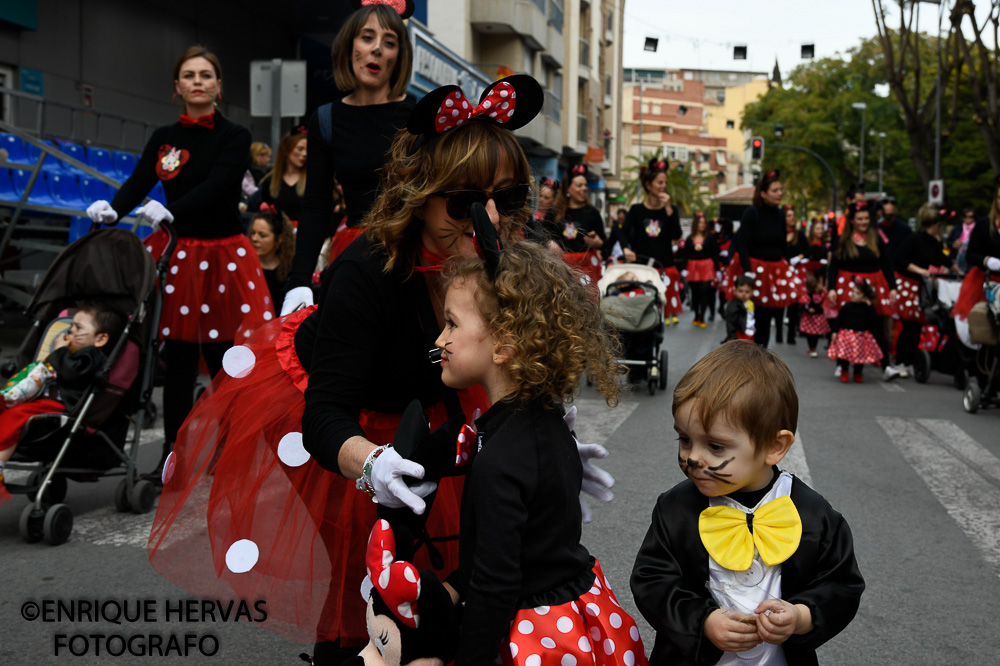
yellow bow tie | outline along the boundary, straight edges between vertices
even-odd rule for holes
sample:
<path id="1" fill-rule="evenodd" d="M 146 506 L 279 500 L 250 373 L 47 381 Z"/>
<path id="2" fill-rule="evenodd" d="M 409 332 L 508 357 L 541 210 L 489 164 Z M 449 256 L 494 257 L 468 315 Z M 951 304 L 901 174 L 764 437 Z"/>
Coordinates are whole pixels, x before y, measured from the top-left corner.
<path id="1" fill-rule="evenodd" d="M 750 568 L 753 560 L 755 547 L 765 565 L 774 566 L 787 560 L 797 549 L 801 539 L 802 529 L 801 519 L 794 504 L 788 496 L 782 496 L 766 504 L 754 513 L 748 514 L 730 506 L 720 505 L 707 508 L 699 515 L 699 531 L 702 542 L 711 557 L 724 568 L 735 571 L 744 571 Z"/>

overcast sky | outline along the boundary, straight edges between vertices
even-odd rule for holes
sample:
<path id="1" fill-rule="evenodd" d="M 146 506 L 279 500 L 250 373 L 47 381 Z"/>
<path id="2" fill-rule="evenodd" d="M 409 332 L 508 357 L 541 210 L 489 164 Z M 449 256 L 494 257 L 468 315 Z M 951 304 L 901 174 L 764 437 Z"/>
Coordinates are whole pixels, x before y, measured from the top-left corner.
<path id="1" fill-rule="evenodd" d="M 716 69 L 771 72 L 777 57 L 783 77 L 801 62 L 800 53 L 802 43 L 814 43 L 817 58 L 843 53 L 862 39 L 877 34 L 871 0 L 625 0 L 623 63 L 625 67 Z M 933 33 L 937 31 L 937 6 L 924 3 L 921 7 L 921 28 Z M 748 60 L 732 60 L 733 45 L 747 45 Z M 645 37 L 659 37 L 659 47 L 656 53 L 644 52 Z"/>

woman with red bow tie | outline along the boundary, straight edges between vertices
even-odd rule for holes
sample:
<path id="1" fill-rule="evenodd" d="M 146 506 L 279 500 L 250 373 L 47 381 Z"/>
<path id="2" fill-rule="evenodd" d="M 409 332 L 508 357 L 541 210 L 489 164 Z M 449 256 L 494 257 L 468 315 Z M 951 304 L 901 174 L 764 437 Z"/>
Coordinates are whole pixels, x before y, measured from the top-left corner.
<path id="1" fill-rule="evenodd" d="M 187 48 L 173 67 L 175 93 L 184 107 L 178 123 L 155 129 L 133 172 L 110 203 L 96 200 L 86 212 L 96 222 L 113 225 L 143 201 L 158 180 L 163 186 L 167 206 L 151 200 L 137 211 L 157 228 L 164 219 L 174 223 L 179 239 L 164 287 L 163 308 L 160 323 L 166 366 L 163 406 L 165 437 L 160 465 L 149 477 L 159 483 L 163 463 L 192 405 L 199 360 L 203 356 L 212 377 L 221 369 L 223 355 L 238 335 L 248 334 L 273 315 L 273 308 L 256 253 L 244 231 L 239 209 L 242 178 L 248 167 L 251 132 L 227 119 L 215 108 L 222 96 L 222 67 L 217 57 L 200 45 Z M 166 233 L 158 232 L 149 237 L 146 245 L 156 257 L 166 246 Z"/>

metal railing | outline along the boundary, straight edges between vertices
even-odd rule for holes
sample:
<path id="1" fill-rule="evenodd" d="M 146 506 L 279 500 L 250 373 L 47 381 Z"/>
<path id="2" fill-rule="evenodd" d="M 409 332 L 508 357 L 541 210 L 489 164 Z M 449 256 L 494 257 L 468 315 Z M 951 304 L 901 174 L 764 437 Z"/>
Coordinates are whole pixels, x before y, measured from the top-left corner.
<path id="1" fill-rule="evenodd" d="M 549 90 L 545 90 L 544 104 L 543 111 L 546 116 L 558 123 L 561 121 L 561 97 Z"/>
<path id="2" fill-rule="evenodd" d="M 563 29 L 563 24 L 564 20 L 563 15 L 563 7 L 562 0 L 548 0 L 548 24 L 554 28 L 558 32 L 562 35 Z"/>

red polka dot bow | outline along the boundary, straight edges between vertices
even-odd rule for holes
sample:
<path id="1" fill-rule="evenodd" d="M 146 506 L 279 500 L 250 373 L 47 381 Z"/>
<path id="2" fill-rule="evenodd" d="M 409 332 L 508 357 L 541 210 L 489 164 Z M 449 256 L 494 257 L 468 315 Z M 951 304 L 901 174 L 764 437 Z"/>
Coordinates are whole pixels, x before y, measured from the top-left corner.
<path id="1" fill-rule="evenodd" d="M 455 463 L 456 467 L 461 467 L 466 466 L 470 463 L 478 441 L 478 433 L 473 425 L 465 424 L 459 433 L 456 443 L 456 458 Z"/>
<path id="2" fill-rule="evenodd" d="M 368 575 L 373 587 L 378 594 L 401 623 L 415 629 L 419 626 L 420 621 L 417 604 L 420 593 L 420 579 L 419 572 L 413 564 L 403 561 L 395 561 L 396 548 L 394 534 L 389 523 L 385 520 L 379 520 L 374 526 L 369 539 L 366 557 Z"/>
<path id="3" fill-rule="evenodd" d="M 460 90 L 451 93 L 442 101 L 435 119 L 435 130 L 438 134 L 454 128 L 477 116 L 488 117 L 500 124 L 506 124 L 515 114 L 516 92 L 513 86 L 504 80 L 496 85 L 479 105 L 473 107 Z"/>

